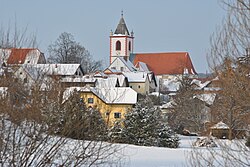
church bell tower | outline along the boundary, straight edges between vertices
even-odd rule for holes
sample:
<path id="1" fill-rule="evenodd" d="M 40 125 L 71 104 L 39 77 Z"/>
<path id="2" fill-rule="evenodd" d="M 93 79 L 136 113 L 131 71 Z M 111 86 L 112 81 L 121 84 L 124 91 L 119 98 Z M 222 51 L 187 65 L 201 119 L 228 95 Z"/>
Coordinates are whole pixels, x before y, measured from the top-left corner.
<path id="1" fill-rule="evenodd" d="M 110 38 L 110 64 L 118 57 L 126 59 L 124 60 L 129 60 L 129 56 L 132 52 L 133 54 L 134 44 L 134 35 L 133 30 L 130 34 L 129 32 L 124 19 L 123 17 L 123 13 L 122 11 L 120 20 L 114 33 L 113 33 L 111 29 Z"/>

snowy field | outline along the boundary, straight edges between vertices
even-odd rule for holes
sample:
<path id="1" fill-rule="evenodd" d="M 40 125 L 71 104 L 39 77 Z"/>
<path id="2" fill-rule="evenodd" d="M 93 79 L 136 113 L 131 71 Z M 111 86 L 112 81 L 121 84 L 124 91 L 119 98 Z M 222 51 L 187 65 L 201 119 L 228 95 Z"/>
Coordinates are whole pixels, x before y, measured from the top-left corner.
<path id="1" fill-rule="evenodd" d="M 186 167 L 193 166 L 188 160 L 190 157 L 191 152 L 193 152 L 192 143 L 198 138 L 195 136 L 180 136 L 180 147 L 176 149 L 156 147 L 149 147 L 129 145 L 124 145 L 123 153 L 125 158 L 123 165 L 126 167 L 181 167 L 185 166 Z M 250 167 L 250 149 L 245 146 L 244 144 L 240 146 L 240 150 L 237 148 L 239 143 L 246 143 L 239 140 L 230 141 L 228 140 L 220 140 L 216 139 L 215 142 L 221 146 L 214 148 L 214 150 L 220 155 L 224 155 L 225 152 L 222 151 L 221 147 L 223 145 L 227 146 L 230 150 L 234 150 L 230 153 L 231 155 L 235 154 L 233 157 L 240 159 L 246 164 L 242 165 L 232 164 L 225 164 L 221 160 L 222 164 L 218 164 L 218 163 L 214 161 L 215 166 L 235 166 L 233 165 L 240 166 L 244 166 Z M 206 147 L 199 147 L 198 150 L 201 156 L 210 155 Z M 246 151 L 242 155 L 242 147 Z M 233 160 L 230 160 L 229 163 L 233 162 Z M 211 162 L 213 161 L 212 157 Z"/>
<path id="2" fill-rule="evenodd" d="M 135 167 L 182 167 L 193 166 L 189 161 L 190 156 L 195 150 L 199 150 L 196 153 L 202 157 L 206 157 L 208 161 L 216 165 L 207 165 L 210 166 L 221 166 L 232 167 L 244 166 L 250 167 L 250 149 L 245 146 L 245 140 L 232 140 L 234 141 L 225 140 L 213 139 L 218 146 L 211 149 L 217 154 L 213 154 L 211 158 L 209 150 L 205 147 L 196 147 L 196 149 L 193 148 L 192 144 L 197 140 L 197 136 L 179 136 L 180 140 L 180 144 L 179 148 L 173 149 L 174 148 L 153 147 L 139 146 L 124 144 L 114 144 L 97 142 L 93 142 L 92 144 L 88 141 L 83 141 L 83 143 L 79 140 L 67 139 L 60 141 L 58 137 L 50 136 L 44 140 L 37 140 L 37 144 L 41 142 L 39 146 L 32 156 L 28 157 L 32 159 L 34 155 L 36 159 L 33 164 L 36 164 L 36 161 L 39 162 L 39 158 L 43 158 L 43 154 L 47 154 L 47 151 L 53 148 L 53 143 L 59 142 L 59 146 L 58 152 L 53 157 L 58 164 L 68 158 L 68 153 L 76 152 L 81 151 L 85 149 L 85 155 L 91 155 L 93 150 L 95 151 L 96 149 L 103 148 L 103 152 L 102 153 L 104 157 L 113 151 L 113 147 L 114 148 L 119 151 L 114 154 L 111 154 L 112 156 L 104 160 L 112 162 L 113 159 L 115 162 L 119 161 L 117 165 L 115 163 L 114 166 Z M 8 136 L 4 137 L 9 140 L 10 148 L 12 145 L 12 141 L 16 142 L 20 141 L 21 145 L 16 150 L 17 155 L 19 155 L 18 149 L 26 148 L 29 137 L 22 132 L 27 131 L 27 129 L 22 131 L 17 127 L 15 134 L 15 138 Z M 231 157 L 222 157 L 227 159 L 227 163 L 217 155 L 228 155 L 224 154 L 225 148 L 229 149 Z M 97 155 L 93 154 L 90 159 L 86 159 L 86 164 L 84 161 L 84 166 L 88 166 Z M 8 162 L 9 159 L 8 154 L 5 154 L 5 162 Z M 72 161 L 72 165 L 77 162 L 73 159 L 78 157 L 73 157 Z M 237 166 L 237 160 L 241 160 L 241 164 Z M 220 160 L 215 163 L 214 157 Z M 7 121 L 5 125 L 13 125 Z M 0 164 L 5 167 L 9 165 Z M 108 166 L 111 164 L 104 164 L 104 166 Z M 60 147 L 60 142 L 62 142 L 62 147 Z M 89 145 L 88 149 L 86 149 L 86 145 Z M 23 153 L 28 150 L 24 149 Z M 5 133 L 7 135 L 13 133 Z M 7 143 L 7 139 L 3 141 Z M 204 164 L 201 160 L 201 164 L 204 165 Z M 72 154 L 75 155 L 81 155 L 79 154 Z M 100 166 L 98 163 L 96 166 Z M 57 165 L 51 165 L 54 166 L 59 166 Z M 0 161 L 1 164 L 1 158 Z"/>
<path id="3" fill-rule="evenodd" d="M 190 152 L 192 148 L 191 149 L 192 142 L 196 141 L 197 137 L 189 136 L 180 136 L 180 147 L 176 149 L 157 147 L 150 147 L 138 146 L 130 145 L 124 146 L 124 153 L 125 157 L 127 157 L 125 161 L 125 166 L 128 167 L 163 167 L 172 166 L 176 167 L 183 166 L 187 166 L 186 157 L 188 153 L 189 152 Z"/>

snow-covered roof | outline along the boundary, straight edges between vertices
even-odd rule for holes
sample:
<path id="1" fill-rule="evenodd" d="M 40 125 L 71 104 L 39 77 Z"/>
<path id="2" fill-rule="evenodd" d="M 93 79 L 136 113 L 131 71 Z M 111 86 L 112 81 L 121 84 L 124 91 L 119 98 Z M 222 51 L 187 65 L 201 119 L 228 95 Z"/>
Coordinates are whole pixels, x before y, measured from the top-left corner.
<path id="1" fill-rule="evenodd" d="M 181 85 L 181 83 L 177 77 L 173 77 L 175 78 L 163 79 L 162 86 L 166 88 L 167 88 L 168 91 L 174 92 L 178 91 Z"/>
<path id="2" fill-rule="evenodd" d="M 106 78 L 97 78 L 97 80 L 96 87 L 101 88 L 105 88 L 116 87 L 117 83 L 119 83 L 118 80 L 118 78 L 113 77 L 110 77 Z"/>
<path id="3" fill-rule="evenodd" d="M 218 91 L 223 90 L 221 88 L 217 87 L 205 87 L 204 90 L 207 91 Z"/>
<path id="4" fill-rule="evenodd" d="M 64 91 L 63 96 L 64 101 L 68 99 L 71 94 L 75 91 L 84 92 L 91 92 L 101 99 L 103 101 L 108 104 L 135 104 L 137 101 L 137 92 L 136 92 L 132 89 L 128 87 L 116 87 L 106 88 L 102 88 L 90 87 L 87 86 L 83 87 L 72 87 L 68 88 Z"/>
<path id="5" fill-rule="evenodd" d="M 123 58 L 118 57 L 117 59 L 120 59 L 126 66 L 126 68 L 127 66 L 129 70 L 132 71 L 136 71 L 136 69 L 132 62 L 131 63 L 128 59 L 127 61 Z"/>
<path id="6" fill-rule="evenodd" d="M 161 108 L 165 109 L 169 109 L 174 108 L 174 105 L 176 105 L 174 101 L 171 101 L 167 103 L 162 105 Z"/>
<path id="7" fill-rule="evenodd" d="M 229 126 L 221 121 L 220 122 L 211 127 L 211 129 L 229 129 Z"/>
<path id="8" fill-rule="evenodd" d="M 135 66 L 136 67 L 140 70 L 138 71 L 142 71 L 146 72 L 150 71 L 146 63 L 142 62 L 138 62 Z"/>
<path id="9" fill-rule="evenodd" d="M 137 71 L 136 67 L 128 60 L 125 60 L 125 59 L 121 57 L 117 57 L 110 65 L 106 70 L 103 71 L 105 71 L 109 70 L 114 73 L 124 72 L 128 72 Z M 120 68 L 122 67 L 126 67 L 127 68 L 123 68 L 121 72 Z"/>
<path id="10" fill-rule="evenodd" d="M 128 78 L 128 82 L 146 82 L 147 76 L 148 78 L 148 73 L 144 72 L 123 72 L 124 75 Z"/>
<path id="11" fill-rule="evenodd" d="M 109 104 L 135 104 L 137 101 L 137 92 L 132 89 L 129 87 L 116 87 L 112 88 L 108 88 L 94 89 L 91 91 L 104 101 Z"/>
<path id="12" fill-rule="evenodd" d="M 206 102 L 208 105 L 212 105 L 214 102 L 216 95 L 215 93 L 207 93 L 203 94 L 200 94 L 193 96 L 201 100 L 202 101 Z"/>
<path id="13" fill-rule="evenodd" d="M 11 53 L 11 49 L 0 49 L 0 63 L 2 64 L 4 61 L 6 63 Z"/>
<path id="14" fill-rule="evenodd" d="M 43 55 L 40 51 L 39 49 L 35 48 L 13 48 L 9 49 L 0 49 L 0 58 L 2 62 L 2 59 L 5 63 L 10 64 L 36 64 L 40 61 L 39 60 Z"/>
<path id="15" fill-rule="evenodd" d="M 107 77 L 107 75 L 102 72 L 98 72 L 94 74 L 94 77 Z"/>
<path id="16" fill-rule="evenodd" d="M 121 72 L 116 69 L 112 68 L 108 68 L 104 70 L 105 74 L 107 71 L 107 70 L 111 72 L 112 73 L 119 73 Z"/>
<path id="17" fill-rule="evenodd" d="M 119 75 L 114 74 L 110 75 L 109 76 L 109 77 L 113 77 L 117 78 L 120 86 L 124 85 L 124 83 L 126 79 L 127 78 L 123 75 Z"/>
<path id="18" fill-rule="evenodd" d="M 207 81 L 203 83 L 199 80 L 195 79 L 193 79 L 191 83 L 192 84 L 198 85 L 196 86 L 198 87 L 194 89 L 199 90 L 200 90 L 207 86 L 210 82 L 211 84 L 211 81 Z"/>
<path id="19" fill-rule="evenodd" d="M 22 65 L 22 68 L 34 77 L 37 78 L 37 75 L 62 75 L 67 76 L 74 75 L 80 67 L 80 64 L 35 64 L 33 65 L 29 64 L 26 64 Z"/>
<path id="20" fill-rule="evenodd" d="M 85 83 L 95 83 L 97 79 L 93 77 L 83 76 L 81 77 L 65 77 L 61 79 L 61 82 L 75 82 L 80 83 L 78 82 Z"/>

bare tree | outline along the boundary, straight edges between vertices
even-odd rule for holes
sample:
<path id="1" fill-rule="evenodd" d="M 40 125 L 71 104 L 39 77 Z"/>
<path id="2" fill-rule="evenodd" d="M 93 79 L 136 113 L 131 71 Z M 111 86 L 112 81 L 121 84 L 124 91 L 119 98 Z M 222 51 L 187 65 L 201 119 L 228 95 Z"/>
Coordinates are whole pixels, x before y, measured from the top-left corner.
<path id="1" fill-rule="evenodd" d="M 197 133 L 202 131 L 203 126 L 203 120 L 202 120 L 204 113 L 202 112 L 204 108 L 205 107 L 203 102 L 196 98 L 195 97 L 195 91 L 191 85 L 192 80 L 186 77 L 182 77 L 184 78 L 179 81 L 181 84 L 179 89 L 177 92 L 176 96 L 174 96 L 174 107 L 173 111 L 169 114 L 169 122 L 172 127 L 180 133 L 182 132 L 183 128 L 185 128 L 193 132 Z"/>
<path id="2" fill-rule="evenodd" d="M 8 88 L 8 97 L 2 98 L 1 101 L 0 115 L 1 121 L 0 125 L 1 129 L 0 134 L 1 147 L 0 156 L 2 166 L 73 166 L 86 166 L 111 165 L 116 163 L 115 157 L 119 156 L 117 146 L 102 141 L 100 135 L 105 135 L 100 132 L 104 128 L 97 125 L 96 119 L 92 119 L 91 115 L 86 114 L 86 109 L 80 101 L 79 96 L 75 95 L 65 103 L 61 104 L 58 97 L 61 91 L 56 84 L 48 91 L 44 92 L 39 89 L 26 89 L 20 81 L 15 79 L 15 85 L 9 78 L 5 83 Z M 78 139 L 74 141 L 72 138 Z"/>
<path id="3" fill-rule="evenodd" d="M 250 108 L 249 104 L 250 98 L 250 84 L 249 79 L 250 66 L 249 59 L 250 37 L 250 0 L 222 0 L 223 7 L 228 11 L 227 16 L 223 23 L 222 27 L 218 29 L 211 39 L 211 51 L 208 58 L 210 66 L 213 71 L 219 78 L 219 85 L 221 89 L 218 94 L 218 97 L 212 109 L 212 116 L 214 121 L 220 121 L 222 120 L 229 125 L 229 137 L 230 141 L 222 141 L 216 140 L 218 148 L 208 148 L 204 151 L 200 151 L 200 149 L 194 149 L 190 155 L 189 153 L 189 161 L 192 166 L 249 166 L 250 149 L 245 145 L 246 141 L 244 139 L 240 140 L 232 140 L 239 134 L 235 133 L 240 129 L 247 130 L 246 126 L 250 124 Z"/>
<path id="4" fill-rule="evenodd" d="M 236 1 L 224 0 L 223 3 L 228 11 L 227 17 L 223 24 L 221 30 L 218 30 L 217 33 L 212 36 L 211 41 L 211 52 L 209 55 L 209 60 L 210 66 L 214 73 L 219 77 L 219 81 L 221 89 L 221 91 L 219 94 L 219 100 L 213 108 L 213 120 L 217 122 L 219 118 L 229 125 L 230 129 L 229 138 L 232 139 L 233 137 L 232 132 L 237 129 L 246 128 L 241 124 L 250 124 L 250 120 L 248 119 L 249 115 L 250 107 L 248 103 L 250 99 L 249 93 L 250 91 L 249 78 L 250 66 L 249 59 L 250 37 L 250 8 L 249 10 L 250 2 L 247 0 L 238 0 Z"/>
<path id="5" fill-rule="evenodd" d="M 79 103 L 80 100 L 78 96 L 74 96 L 66 103 L 62 104 L 60 96 L 63 89 L 59 86 L 57 80 L 49 79 L 45 78 L 46 72 L 41 73 L 38 71 L 31 85 L 24 84 L 24 81 L 14 76 L 13 71 L 7 70 L 8 75 L 0 75 L 0 87 L 4 87 L 7 93 L 0 93 L 0 100 L 0 166 L 100 166 L 98 165 L 107 166 L 118 165 L 116 159 L 117 158 L 121 158 L 119 154 L 119 148 L 112 144 L 102 141 L 96 137 L 94 132 L 100 132 L 100 129 L 94 129 L 98 126 L 91 126 L 91 131 L 94 135 L 88 138 L 84 137 L 76 140 L 69 137 L 67 134 L 71 134 L 73 130 L 82 129 L 87 128 L 80 122 L 84 119 L 78 119 L 78 115 L 87 111 L 82 109 Z M 60 127 L 63 133 L 57 133 L 57 126 L 55 126 L 55 122 L 61 122 L 65 121 Z M 1 37 L 0 41 L 6 41 Z M 71 111 L 78 111 L 78 113 L 74 113 Z M 11 47 L 13 41 L 9 43 Z M 45 83 L 45 89 L 42 89 Z M 90 121 L 87 123 L 94 123 Z M 62 121 L 62 115 L 64 119 Z"/>
<path id="6" fill-rule="evenodd" d="M 73 35 L 69 33 L 65 32 L 63 32 L 53 44 L 49 45 L 48 49 L 49 53 L 50 54 L 48 59 L 50 63 L 78 63 L 82 66 L 84 73 L 88 73 L 93 72 L 101 68 L 102 62 L 100 61 L 94 61 L 90 54 L 88 50 L 79 43 L 75 41 Z"/>
<path id="7" fill-rule="evenodd" d="M 17 24 L 15 21 L 14 29 L 10 28 L 12 27 L 10 26 L 6 28 L 1 27 L 0 30 L 0 48 L 5 48 L 3 49 L 10 48 L 14 48 L 31 47 L 37 47 L 37 42 L 36 37 L 34 34 L 28 36 L 28 27 L 26 27 L 22 30 L 18 29 Z"/>

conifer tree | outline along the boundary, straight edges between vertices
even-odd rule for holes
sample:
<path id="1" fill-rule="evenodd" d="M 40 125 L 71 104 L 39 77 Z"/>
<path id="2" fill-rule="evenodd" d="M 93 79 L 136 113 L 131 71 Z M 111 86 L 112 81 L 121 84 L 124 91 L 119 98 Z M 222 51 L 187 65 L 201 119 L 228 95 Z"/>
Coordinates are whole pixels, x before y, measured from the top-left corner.
<path id="1" fill-rule="evenodd" d="M 125 115 L 125 120 L 123 120 L 119 123 L 114 126 L 111 131 L 111 140 L 116 141 L 121 141 L 125 143 L 138 145 L 149 146 L 169 147 L 174 148 L 178 147 L 179 143 L 178 144 L 179 139 L 178 138 L 166 123 L 163 123 L 161 114 L 159 109 L 155 108 L 150 98 L 146 97 L 146 99 L 139 101 L 134 108 L 130 112 Z M 119 128 L 120 125 L 120 131 Z"/>

